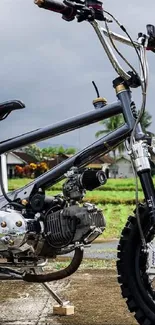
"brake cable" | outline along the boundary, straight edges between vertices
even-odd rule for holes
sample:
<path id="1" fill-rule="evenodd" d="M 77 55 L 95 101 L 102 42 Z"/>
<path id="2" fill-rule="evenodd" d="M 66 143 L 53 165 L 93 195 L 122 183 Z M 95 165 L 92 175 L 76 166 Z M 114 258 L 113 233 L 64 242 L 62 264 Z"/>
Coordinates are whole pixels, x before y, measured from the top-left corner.
<path id="1" fill-rule="evenodd" d="M 124 27 L 124 26 L 120 24 L 118 20 L 111 14 L 108 12 L 104 10 L 105 13 L 109 15 L 126 34 L 130 40 L 138 56 L 138 58 L 140 62 L 142 72 L 144 81 L 144 85 L 143 83 L 141 79 L 140 78 L 142 93 L 142 98 L 143 98 L 141 107 L 140 112 L 135 122 L 135 123 L 130 139 L 129 149 L 130 151 L 134 142 L 134 136 L 136 129 L 136 128 L 142 117 L 145 112 L 146 100 L 146 95 L 147 85 L 145 75 L 144 68 L 141 57 L 131 37 Z M 135 169 L 133 162 L 131 158 L 131 162 L 135 183 L 135 192 L 136 210 L 136 214 L 137 222 L 143 247 L 146 247 L 146 242 L 141 224 L 141 222 L 139 214 L 139 210 L 138 206 L 139 204 L 138 191 L 138 177 L 137 172 Z M 118 54 L 124 61 L 132 70 L 136 75 L 138 75 L 137 71 L 135 69 L 122 54 L 117 48 L 111 36 L 109 28 L 107 23 L 105 20 L 105 25 L 109 39 L 113 47 Z"/>

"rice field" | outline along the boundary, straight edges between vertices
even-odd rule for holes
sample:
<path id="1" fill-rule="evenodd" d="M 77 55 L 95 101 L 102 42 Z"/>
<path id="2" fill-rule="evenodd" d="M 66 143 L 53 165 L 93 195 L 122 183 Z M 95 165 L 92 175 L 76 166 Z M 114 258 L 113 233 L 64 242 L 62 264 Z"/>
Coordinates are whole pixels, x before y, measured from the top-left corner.
<path id="1" fill-rule="evenodd" d="M 104 232 L 101 236 L 106 239 L 119 238 L 119 237 L 129 215 L 133 214 L 135 207 L 135 194 L 134 179 L 109 179 L 105 185 L 93 191 L 87 191 L 86 196 L 85 194 L 84 200 L 96 204 L 98 208 L 102 209 L 103 213 L 104 213 L 107 225 Z M 9 190 L 13 190 L 21 187 L 29 183 L 32 179 L 13 179 L 9 180 Z M 62 186 L 63 182 L 60 182 L 45 192 L 49 196 L 53 196 L 62 193 Z M 144 198 L 142 190 L 139 183 L 139 192 L 138 190 L 139 197 L 139 201 L 143 202 Z M 155 184 L 155 178 L 154 181 Z"/>

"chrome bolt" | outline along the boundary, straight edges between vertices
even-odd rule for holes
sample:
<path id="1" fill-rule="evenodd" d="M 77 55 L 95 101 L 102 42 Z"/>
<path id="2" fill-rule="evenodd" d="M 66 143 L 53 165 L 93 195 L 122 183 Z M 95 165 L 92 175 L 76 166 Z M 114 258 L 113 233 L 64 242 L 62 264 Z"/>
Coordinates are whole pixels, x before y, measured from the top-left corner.
<path id="1" fill-rule="evenodd" d="M 7 226 L 7 223 L 4 221 L 1 222 L 1 227 L 4 228 Z"/>
<path id="2" fill-rule="evenodd" d="M 11 246 L 15 245 L 14 244 L 14 241 L 13 240 L 9 240 L 8 244 Z"/>
<path id="3" fill-rule="evenodd" d="M 22 225 L 22 221 L 20 220 L 16 222 L 16 226 L 19 227 L 23 226 Z"/>

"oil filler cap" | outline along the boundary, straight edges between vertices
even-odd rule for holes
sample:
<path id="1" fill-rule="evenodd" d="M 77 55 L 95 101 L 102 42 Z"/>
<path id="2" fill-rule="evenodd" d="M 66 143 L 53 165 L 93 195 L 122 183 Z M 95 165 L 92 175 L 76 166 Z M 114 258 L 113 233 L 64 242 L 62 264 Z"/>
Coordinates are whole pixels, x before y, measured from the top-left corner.
<path id="1" fill-rule="evenodd" d="M 93 104 L 96 110 L 97 109 L 101 108 L 107 105 L 107 100 L 106 99 L 102 97 L 99 97 L 93 100 Z"/>

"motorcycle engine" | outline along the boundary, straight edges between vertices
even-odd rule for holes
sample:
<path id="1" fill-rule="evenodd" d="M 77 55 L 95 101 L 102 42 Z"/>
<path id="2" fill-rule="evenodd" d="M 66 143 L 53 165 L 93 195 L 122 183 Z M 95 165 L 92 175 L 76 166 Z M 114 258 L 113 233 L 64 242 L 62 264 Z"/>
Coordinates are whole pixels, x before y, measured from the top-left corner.
<path id="1" fill-rule="evenodd" d="M 76 204 L 60 209 L 59 205 L 53 209 L 49 209 L 47 213 L 36 219 L 28 219 L 23 217 L 21 213 L 10 208 L 0 212 L 0 255 L 2 258 L 7 257 L 11 262 L 19 261 L 23 263 L 36 260 L 43 258 L 56 257 L 54 256 L 66 253 L 61 249 L 66 248 L 73 247 L 76 245 L 86 245 L 90 243 L 102 233 L 106 226 L 105 219 L 100 209 L 97 209 L 95 205 L 89 203 L 85 203 L 82 207 Z"/>
<path id="2" fill-rule="evenodd" d="M 66 246 L 70 244 L 81 243 L 86 244 L 90 243 L 103 232 L 106 224 L 102 212 L 93 205 L 88 203 L 86 203 L 81 207 L 77 205 L 73 205 L 65 208 L 63 210 L 59 210 L 55 212 L 49 211 L 45 218 L 44 224 L 45 228 L 44 231 L 45 237 L 49 245 L 55 248 L 60 248 Z"/>
<path id="3" fill-rule="evenodd" d="M 9 205 L 3 208 L 0 212 L 0 258 L 7 258 L 7 262 L 14 264 L 31 265 L 43 259 L 56 257 L 56 255 L 65 254 L 73 250 L 77 247 L 83 246 L 89 244 L 103 232 L 106 226 L 105 219 L 101 211 L 94 204 L 86 203 L 81 203 L 86 189 L 92 190 L 93 188 L 105 183 L 106 180 L 103 172 L 90 171 L 88 170 L 80 174 L 78 170 L 74 168 L 68 176 L 67 182 L 63 184 L 63 196 L 58 195 L 54 197 L 45 197 L 44 193 L 39 192 L 34 194 L 28 202 L 26 206 L 23 210 L 19 211 L 14 210 L 13 206 Z"/>

